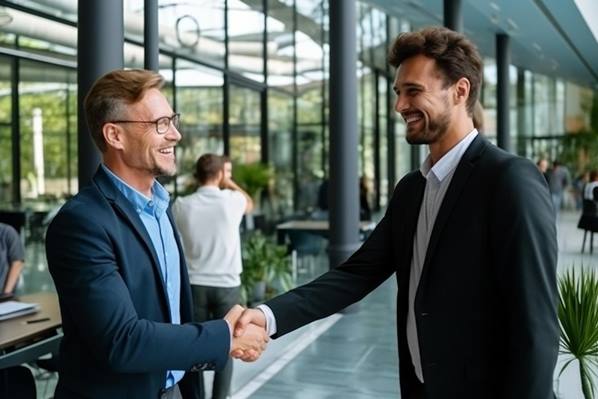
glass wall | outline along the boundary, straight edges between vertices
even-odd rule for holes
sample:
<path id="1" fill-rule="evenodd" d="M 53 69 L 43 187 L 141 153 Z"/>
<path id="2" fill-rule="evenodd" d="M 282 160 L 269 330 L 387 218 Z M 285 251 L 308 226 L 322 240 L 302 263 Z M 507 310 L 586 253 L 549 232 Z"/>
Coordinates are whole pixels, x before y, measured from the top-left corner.
<path id="1" fill-rule="evenodd" d="M 230 156 L 234 163 L 250 164 L 261 161 L 261 119 L 260 92 L 252 89 L 234 84 L 230 85 L 230 114 L 229 118 L 230 132 Z"/>
<path id="2" fill-rule="evenodd" d="M 19 72 L 19 93 L 21 164 L 21 194 L 24 199 L 56 199 L 72 193 L 76 190 L 76 119 L 77 89 L 75 72 L 66 69 L 28 61 L 21 61 Z"/>
<path id="3" fill-rule="evenodd" d="M 325 177 L 327 166 L 324 160 L 324 131 L 323 108 L 325 97 L 323 82 L 325 78 L 323 61 L 324 51 L 323 47 L 324 37 L 322 25 L 325 14 L 321 0 L 305 0 L 296 2 L 297 24 L 295 34 L 297 106 L 297 150 L 298 154 L 297 173 L 298 186 L 301 187 L 297 195 L 298 208 L 304 210 L 316 209 L 318 191 Z"/>
<path id="4" fill-rule="evenodd" d="M 194 184 L 193 173 L 196 160 L 202 154 L 208 152 L 222 154 L 224 150 L 223 131 L 223 88 L 224 80 L 222 72 L 215 69 L 208 68 L 185 60 L 181 60 L 176 63 L 175 81 L 176 93 L 175 110 L 181 114 L 180 131 L 183 137 L 177 148 L 177 159 L 179 175 L 177 187 L 181 193 L 186 193 L 193 189 Z"/>
<path id="5" fill-rule="evenodd" d="M 272 168 L 274 175 L 270 195 L 271 215 L 276 218 L 282 218 L 291 214 L 294 208 L 293 197 L 293 164 L 292 160 L 293 152 L 293 142 L 292 138 L 293 124 L 293 97 L 285 92 L 276 90 L 270 90 L 268 97 L 268 129 L 269 133 L 268 138 L 268 144 L 270 157 L 269 164 Z"/>
<path id="6" fill-rule="evenodd" d="M 264 82 L 263 42 L 264 38 L 264 25 L 265 19 L 261 2 L 245 2 L 238 0 L 228 0 L 228 35 L 229 39 L 228 46 L 230 53 L 228 63 L 230 69 L 239 72 L 244 76 L 255 81 Z"/>
<path id="7" fill-rule="evenodd" d="M 178 178 L 165 180 L 168 189 L 179 195 L 193 187 L 192 171 L 197 157 L 204 152 L 229 153 L 235 162 L 244 163 L 263 161 L 272 166 L 274 174 L 269 194 L 271 209 L 265 210 L 277 219 L 316 208 L 318 188 L 328 175 L 329 44 L 328 0 L 175 0 L 159 2 L 160 72 L 166 79 L 165 94 L 180 115 L 183 138 L 177 149 Z M 11 201 L 13 184 L 20 188 L 23 199 L 65 196 L 76 192 L 77 149 L 76 144 L 76 42 L 77 0 L 16 0 L 3 3 L 13 19 L 0 32 L 0 171 L 0 202 Z M 358 171 L 368 182 L 372 207 L 386 205 L 393 184 L 411 169 L 411 147 L 405 141 L 405 125 L 393 108 L 394 93 L 387 88 L 394 78 L 386 63 L 387 48 L 398 33 L 420 27 L 408 16 L 388 15 L 370 2 L 356 1 L 357 55 Z M 510 70 L 511 107 L 510 114 L 513 143 L 523 155 L 556 154 L 564 133 L 588 131 L 593 91 L 557 78 L 514 69 Z M 143 68 L 143 0 L 124 0 L 125 39 L 124 54 L 126 68 Z M 493 58 L 485 58 L 482 102 L 485 108 L 485 134 L 493 141 L 496 135 L 496 67 Z M 13 124 L 11 108 L 18 95 L 21 152 L 15 155 L 11 143 Z M 11 91 L 11 66 L 17 56 L 20 63 L 18 92 Z M 13 183 L 13 157 L 20 159 L 21 176 Z M 19 10 L 11 8 L 11 3 L 18 4 Z"/>

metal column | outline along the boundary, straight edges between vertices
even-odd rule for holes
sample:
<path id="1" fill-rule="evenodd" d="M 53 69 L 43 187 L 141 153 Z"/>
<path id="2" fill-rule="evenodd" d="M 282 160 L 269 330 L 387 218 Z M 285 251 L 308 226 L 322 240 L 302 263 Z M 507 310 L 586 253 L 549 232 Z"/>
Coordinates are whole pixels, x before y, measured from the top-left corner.
<path id="1" fill-rule="evenodd" d="M 356 6 L 354 0 L 330 0 L 330 112 L 329 209 L 330 232 L 329 251 L 330 268 L 336 267 L 347 259 L 359 246 L 359 206 L 357 158 L 358 152 L 357 112 L 356 45 Z"/>
<path id="2" fill-rule="evenodd" d="M 463 30 L 462 7 L 461 0 L 444 0 L 444 26 L 454 31 L 458 32 L 462 32 Z"/>
<path id="3" fill-rule="evenodd" d="M 501 148 L 507 151 L 511 151 L 509 115 L 509 67 L 510 61 L 509 38 L 507 34 L 496 34 L 496 56 L 497 78 L 497 87 L 496 91 L 497 101 L 497 114 L 496 118 L 497 124 L 497 145 Z"/>
<path id="4" fill-rule="evenodd" d="M 517 106 L 517 154 L 526 157 L 532 155 L 527 153 L 527 143 L 526 136 L 531 136 L 531 132 L 526 132 L 526 128 L 525 95 L 525 71 L 521 68 L 517 68 L 517 84 L 516 88 Z"/>
<path id="5" fill-rule="evenodd" d="M 158 0 L 144 0 L 144 68 L 148 70 L 159 71 L 159 35 L 158 12 Z"/>
<path id="6" fill-rule="evenodd" d="M 123 52 L 124 38 L 123 9 L 123 0 L 79 0 L 78 5 L 78 100 L 78 168 L 79 188 L 88 184 L 93 176 L 100 161 L 100 154 L 91 137 L 87 126 L 83 104 L 84 97 L 97 78 L 114 69 L 123 68 L 124 62 Z"/>

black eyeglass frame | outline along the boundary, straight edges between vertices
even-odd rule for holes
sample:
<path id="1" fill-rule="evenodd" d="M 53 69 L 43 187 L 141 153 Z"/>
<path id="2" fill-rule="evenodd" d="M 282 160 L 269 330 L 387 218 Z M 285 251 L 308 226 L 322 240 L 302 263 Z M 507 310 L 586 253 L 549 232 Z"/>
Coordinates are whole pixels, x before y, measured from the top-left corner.
<path id="1" fill-rule="evenodd" d="M 155 126 L 156 133 L 160 135 L 166 134 L 170 128 L 171 125 L 178 129 L 180 121 L 180 113 L 176 113 L 170 116 L 164 116 L 152 121 L 128 120 L 118 120 L 108 121 L 105 123 L 139 123 L 154 124 Z M 166 119 L 169 123 L 165 124 Z M 162 122 L 162 131 L 160 128 Z"/>

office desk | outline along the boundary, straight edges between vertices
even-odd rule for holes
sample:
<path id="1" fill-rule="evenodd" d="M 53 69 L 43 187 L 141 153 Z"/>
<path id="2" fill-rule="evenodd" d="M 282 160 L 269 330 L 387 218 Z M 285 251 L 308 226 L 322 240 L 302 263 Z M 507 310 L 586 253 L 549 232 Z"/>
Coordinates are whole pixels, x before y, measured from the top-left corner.
<path id="1" fill-rule="evenodd" d="M 61 326 L 61 319 L 57 294 L 53 293 L 39 293 L 17 297 L 19 301 L 39 304 L 40 310 L 34 313 L 6 320 L 0 321 L 0 369 L 13 366 L 32 361 L 45 354 L 57 351 L 62 335 L 58 330 Z M 27 323 L 28 320 L 44 319 L 49 317 L 49 320 L 36 323 Z"/>
<path id="2" fill-rule="evenodd" d="M 294 220 L 279 224 L 276 226 L 277 232 L 277 240 L 279 244 L 285 244 L 286 235 L 291 231 L 299 231 L 313 234 L 328 238 L 329 230 L 329 224 L 328 220 Z M 360 221 L 359 226 L 359 233 L 365 235 L 369 234 L 375 227 L 375 223 L 371 221 Z"/>

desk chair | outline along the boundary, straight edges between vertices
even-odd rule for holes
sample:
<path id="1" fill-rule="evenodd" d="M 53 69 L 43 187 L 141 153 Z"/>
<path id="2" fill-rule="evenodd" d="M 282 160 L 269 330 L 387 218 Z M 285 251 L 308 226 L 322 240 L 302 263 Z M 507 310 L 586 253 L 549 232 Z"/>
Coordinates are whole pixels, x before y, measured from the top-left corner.
<path id="1" fill-rule="evenodd" d="M 598 232 L 598 206 L 596 202 L 592 200 L 584 199 L 582 209 L 582 214 L 578 223 L 578 228 L 583 229 L 584 233 L 581 252 L 584 253 L 586 238 L 588 232 L 590 232 L 590 246 L 589 253 L 592 254 L 593 252 L 593 234 Z"/>
<path id="2" fill-rule="evenodd" d="M 32 373 L 27 367 L 21 366 L 18 366 L 0 370 L 0 398 L 36 399 L 37 395 L 35 381 Z"/>
<path id="3" fill-rule="evenodd" d="M 322 250 L 323 239 L 319 236 L 311 233 L 297 230 L 292 230 L 288 232 L 290 244 L 290 250 L 296 252 L 297 256 L 296 269 L 293 274 L 309 272 L 313 278 L 315 258 L 319 255 Z"/>

